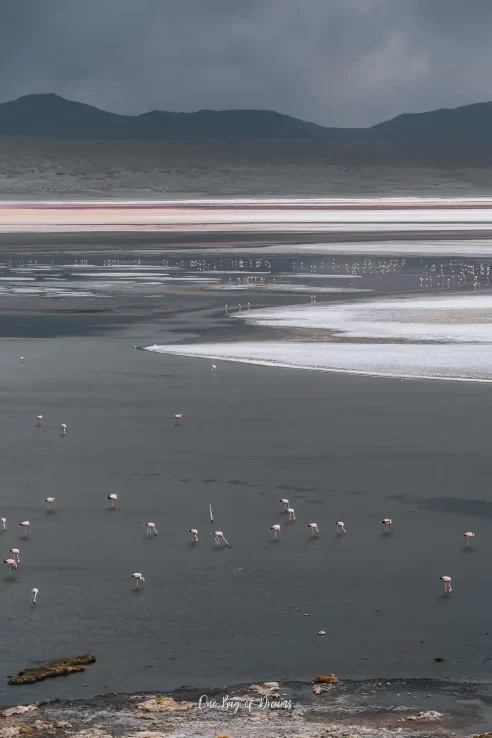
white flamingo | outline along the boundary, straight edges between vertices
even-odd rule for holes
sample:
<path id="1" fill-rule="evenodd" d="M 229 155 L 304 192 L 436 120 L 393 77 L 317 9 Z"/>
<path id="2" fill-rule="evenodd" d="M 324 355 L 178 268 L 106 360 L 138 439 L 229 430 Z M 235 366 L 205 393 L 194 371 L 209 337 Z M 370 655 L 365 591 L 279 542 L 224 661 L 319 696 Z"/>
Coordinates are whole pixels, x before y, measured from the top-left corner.
<path id="1" fill-rule="evenodd" d="M 315 523 L 311 523 L 306 526 L 311 529 L 312 535 L 318 535 L 319 533 L 319 529 L 317 524 Z"/>
<path id="2" fill-rule="evenodd" d="M 3 563 L 8 565 L 9 567 L 9 576 L 13 575 L 12 574 L 12 570 L 13 570 L 17 569 L 18 565 L 16 561 L 10 558 L 5 560 L 4 561 Z"/>
<path id="3" fill-rule="evenodd" d="M 466 545 L 469 546 L 470 546 L 475 535 L 473 532 L 465 532 L 462 537 L 464 537 L 466 540 Z"/>
<path id="4" fill-rule="evenodd" d="M 285 498 L 283 498 L 279 500 L 284 506 L 284 511 L 287 512 L 289 507 L 289 500 Z"/>
<path id="5" fill-rule="evenodd" d="M 290 521 L 294 521 L 296 520 L 294 508 L 288 507 L 286 511 L 289 515 L 289 519 Z"/>
<path id="6" fill-rule="evenodd" d="M 37 588 L 33 588 L 31 591 L 31 598 L 30 603 L 35 605 L 36 603 L 37 596 L 39 591 Z"/>
<path id="7" fill-rule="evenodd" d="M 226 540 L 222 531 L 216 531 L 212 533 L 211 534 L 215 536 L 215 541 L 217 545 L 220 545 L 220 540 L 223 540 L 227 547 L 229 545 L 227 540 Z"/>
<path id="8" fill-rule="evenodd" d="M 140 582 L 144 583 L 145 582 L 145 578 L 143 576 L 140 572 L 136 572 L 131 575 L 131 576 L 135 581 L 137 590 L 139 587 Z"/>
<path id="9" fill-rule="evenodd" d="M 45 500 L 48 506 L 48 510 L 50 510 L 50 512 L 55 501 L 55 497 L 47 497 Z"/>
<path id="10" fill-rule="evenodd" d="M 274 532 L 274 537 L 277 538 L 280 531 L 280 527 L 281 527 L 279 524 L 275 524 L 271 526 L 270 530 L 273 530 Z"/>
<path id="11" fill-rule="evenodd" d="M 183 416 L 182 412 L 174 415 L 175 425 L 180 425 L 180 421 L 182 420 Z"/>
<path id="12" fill-rule="evenodd" d="M 215 373 L 217 370 L 217 368 L 215 364 L 213 364 L 212 367 L 212 373 Z"/>
<path id="13" fill-rule="evenodd" d="M 42 415 L 38 415 L 37 417 L 36 415 L 37 425 L 40 426 L 42 425 L 43 417 Z"/>
<path id="14" fill-rule="evenodd" d="M 30 522 L 26 520 L 19 523 L 19 526 L 24 528 L 24 534 L 25 538 L 27 536 L 27 532 L 30 526 Z"/>
<path id="15" fill-rule="evenodd" d="M 18 564 L 20 564 L 20 553 L 19 549 L 15 548 L 11 548 L 13 549 L 10 549 L 10 553 L 12 553 L 15 561 Z"/>
<path id="16" fill-rule="evenodd" d="M 392 519 L 389 519 L 387 518 L 382 520 L 382 524 L 384 525 L 386 530 L 389 530 L 392 525 Z"/>
<path id="17" fill-rule="evenodd" d="M 157 529 L 156 528 L 155 523 L 152 522 L 148 522 L 143 526 L 147 528 L 146 534 L 149 536 L 153 535 L 151 534 L 158 535 Z"/>
<path id="18" fill-rule="evenodd" d="M 61 435 L 65 435 L 67 432 L 67 425 L 64 423 L 62 423 L 60 427 L 61 433 Z"/>
<path id="19" fill-rule="evenodd" d="M 107 499 L 111 502 L 111 507 L 114 508 L 115 504 L 115 503 L 118 499 L 118 495 L 114 493 L 112 493 L 107 496 Z"/>
<path id="20" fill-rule="evenodd" d="M 444 592 L 447 593 L 451 593 L 452 591 L 452 585 L 451 587 L 452 578 L 448 576 L 442 576 L 438 578 L 438 579 L 444 582 Z"/>
<path id="21" fill-rule="evenodd" d="M 3 518 L 0 518 L 0 523 L 2 527 L 2 531 L 5 531 L 7 528 L 7 521 L 5 517 L 1 517 Z"/>
<path id="22" fill-rule="evenodd" d="M 195 542 L 198 542 L 198 530 L 193 528 L 188 531 L 192 534 L 193 534 Z"/>
<path id="23" fill-rule="evenodd" d="M 346 534 L 347 531 L 346 530 L 343 521 L 337 521 L 336 524 L 337 528 L 337 532 L 340 533 Z"/>

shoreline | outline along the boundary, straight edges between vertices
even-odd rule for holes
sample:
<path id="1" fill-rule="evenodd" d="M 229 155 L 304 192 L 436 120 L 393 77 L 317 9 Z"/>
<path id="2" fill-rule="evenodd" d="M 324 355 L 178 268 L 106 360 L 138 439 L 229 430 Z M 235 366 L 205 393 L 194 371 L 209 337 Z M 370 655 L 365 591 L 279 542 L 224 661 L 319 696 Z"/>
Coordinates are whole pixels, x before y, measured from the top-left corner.
<path id="1" fill-rule="evenodd" d="M 178 738 L 185 732 L 199 738 L 230 731 L 237 738 L 274 735 L 320 738 L 329 732 L 330 736 L 364 735 L 368 738 L 380 738 L 401 735 L 402 729 L 409 738 L 457 735 L 466 736 L 478 731 L 485 732 L 492 721 L 492 685 L 488 683 L 418 679 L 375 679 L 358 681 L 344 680 L 328 686 L 322 694 L 313 694 L 313 683 L 293 682 L 248 682 L 221 688 L 204 688 L 182 687 L 169 692 L 108 693 L 89 698 L 44 701 L 31 703 L 29 710 L 0 719 L 0 737 L 14 735 L 20 726 L 49 730 L 49 725 L 70 730 L 70 736 L 87 735 L 88 727 L 93 738 L 102 735 L 120 736 L 147 735 L 157 738 L 161 735 Z"/>

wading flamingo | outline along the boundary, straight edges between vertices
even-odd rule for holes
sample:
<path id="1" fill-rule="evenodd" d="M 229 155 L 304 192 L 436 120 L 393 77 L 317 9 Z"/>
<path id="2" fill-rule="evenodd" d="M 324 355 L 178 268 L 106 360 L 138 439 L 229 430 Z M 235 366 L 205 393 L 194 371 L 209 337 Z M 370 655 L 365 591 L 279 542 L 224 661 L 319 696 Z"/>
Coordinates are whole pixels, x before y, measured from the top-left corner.
<path id="1" fill-rule="evenodd" d="M 198 542 L 198 530 L 196 529 L 191 529 L 188 531 L 192 534 L 193 534 L 195 542 Z"/>
<path id="2" fill-rule="evenodd" d="M 23 527 L 24 531 L 24 535 L 26 538 L 28 529 L 30 526 L 30 522 L 26 520 L 27 521 L 20 522 L 18 526 Z"/>
<path id="3" fill-rule="evenodd" d="M 0 523 L 2 527 L 2 531 L 5 531 L 7 528 L 7 521 L 5 517 L 1 517 L 3 518 L 0 518 Z"/>
<path id="4" fill-rule="evenodd" d="M 17 568 L 18 564 L 17 563 L 14 559 L 5 559 L 3 563 L 8 565 L 9 567 L 9 576 L 13 575 L 12 574 L 12 570 Z"/>
<path id="5" fill-rule="evenodd" d="M 17 564 L 20 564 L 20 553 L 19 549 L 15 548 L 11 548 L 13 549 L 10 549 L 10 553 L 12 553 L 14 559 Z"/>
<path id="6" fill-rule="evenodd" d="M 289 507 L 289 500 L 285 498 L 283 498 L 279 500 L 284 506 L 284 510 L 286 513 Z"/>
<path id="7" fill-rule="evenodd" d="M 220 546 L 220 540 L 222 539 L 226 545 L 227 546 L 229 545 L 227 540 L 226 540 L 222 531 L 216 531 L 211 534 L 214 535 L 216 544 Z"/>
<path id="8" fill-rule="evenodd" d="M 295 512 L 294 508 L 288 507 L 286 511 L 289 515 L 289 521 L 295 521 L 296 517 L 295 516 Z"/>
<path id="9" fill-rule="evenodd" d="M 392 519 L 384 519 L 383 518 L 382 523 L 385 527 L 386 531 L 387 529 L 388 531 L 392 524 Z"/>
<path id="10" fill-rule="evenodd" d="M 48 510 L 52 511 L 52 505 L 53 505 L 55 501 L 55 497 L 47 497 L 45 500 L 48 506 Z"/>
<path id="11" fill-rule="evenodd" d="M 118 495 L 114 493 L 112 493 L 107 496 L 107 498 L 111 504 L 111 508 L 114 508 L 115 504 L 115 503 L 118 499 Z"/>
<path id="12" fill-rule="evenodd" d="M 158 533 L 156 529 L 155 523 L 151 522 L 148 522 L 143 526 L 147 528 L 146 534 L 151 537 L 152 533 L 156 536 Z"/>
<path id="13" fill-rule="evenodd" d="M 67 432 L 67 425 L 64 423 L 62 423 L 60 427 L 61 435 L 65 435 Z"/>
<path id="14" fill-rule="evenodd" d="M 448 593 L 452 592 L 452 588 L 451 584 L 452 580 L 451 577 L 447 576 L 442 576 L 438 578 L 438 579 L 444 582 L 444 593 Z"/>
<path id="15" fill-rule="evenodd" d="M 341 533 L 346 534 L 346 530 L 343 521 L 338 521 L 337 523 L 336 521 L 337 531 L 339 533 Z"/>
<path id="16" fill-rule="evenodd" d="M 269 529 L 274 531 L 274 537 L 277 538 L 280 531 L 280 526 L 279 524 L 275 524 Z"/>
<path id="17" fill-rule="evenodd" d="M 311 523 L 306 526 L 311 529 L 312 535 L 318 535 L 319 533 L 319 529 L 317 524 L 315 523 Z"/>
<path id="18" fill-rule="evenodd" d="M 472 540 L 474 538 L 475 534 L 472 532 L 465 532 L 462 537 L 464 537 L 466 541 L 466 545 L 469 546 L 471 546 Z"/>
<path id="19" fill-rule="evenodd" d="M 131 575 L 131 576 L 135 581 L 137 590 L 139 587 L 140 582 L 144 583 L 145 579 L 141 573 L 137 572 Z"/>
<path id="20" fill-rule="evenodd" d="M 31 591 L 31 598 L 30 603 L 35 605 L 36 603 L 37 596 L 39 591 L 37 588 L 33 588 Z"/>
<path id="21" fill-rule="evenodd" d="M 43 417 L 42 415 L 38 415 L 36 418 L 37 422 L 37 425 L 40 426 L 42 425 Z"/>

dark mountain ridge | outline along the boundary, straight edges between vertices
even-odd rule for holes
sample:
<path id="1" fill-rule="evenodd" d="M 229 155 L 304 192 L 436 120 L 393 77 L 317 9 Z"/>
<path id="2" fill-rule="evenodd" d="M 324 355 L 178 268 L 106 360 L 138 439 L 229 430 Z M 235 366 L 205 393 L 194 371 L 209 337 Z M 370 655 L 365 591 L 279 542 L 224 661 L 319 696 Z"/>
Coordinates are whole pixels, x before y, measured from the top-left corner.
<path id="1" fill-rule="evenodd" d="M 105 111 L 87 104 L 71 101 L 52 93 L 28 95 L 0 105 L 0 136 L 48 137 L 58 139 L 111 140 L 129 140 L 144 141 L 177 139 L 190 140 L 245 139 L 313 139 L 347 145 L 377 145 L 384 141 L 434 143 L 455 141 L 475 147 L 479 144 L 491 144 L 492 114 L 492 102 L 479 103 L 451 109 L 442 109 L 424 113 L 404 114 L 369 128 L 328 128 L 269 110 L 202 110 L 191 113 L 179 113 L 156 110 L 137 115 L 122 115 Z"/>

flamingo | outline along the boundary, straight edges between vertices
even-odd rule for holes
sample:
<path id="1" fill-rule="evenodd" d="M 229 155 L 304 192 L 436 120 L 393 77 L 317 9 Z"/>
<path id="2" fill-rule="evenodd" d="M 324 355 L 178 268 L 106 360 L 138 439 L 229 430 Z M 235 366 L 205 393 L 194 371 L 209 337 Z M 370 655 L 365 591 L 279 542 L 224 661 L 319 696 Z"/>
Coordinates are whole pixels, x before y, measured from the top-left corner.
<path id="1" fill-rule="evenodd" d="M 32 596 L 31 597 L 30 603 L 35 605 L 36 603 L 37 596 L 39 591 L 37 588 L 33 588 L 31 591 Z"/>
<path id="2" fill-rule="evenodd" d="M 145 581 L 145 579 L 141 573 L 137 572 L 135 573 L 134 573 L 130 576 L 135 579 L 137 589 L 139 588 L 139 584 L 140 582 L 144 583 Z"/>
<path id="3" fill-rule="evenodd" d="M 148 522 L 143 526 L 147 528 L 146 534 L 149 536 L 153 533 L 155 534 L 153 535 L 158 535 L 158 533 L 156 529 L 155 523 L 151 522 Z"/>
<path id="4" fill-rule="evenodd" d="M 216 531 L 212 533 L 211 534 L 215 536 L 215 541 L 217 545 L 220 545 L 220 540 L 222 539 L 225 543 L 227 547 L 229 545 L 227 540 L 226 540 L 222 531 Z"/>
<path id="5" fill-rule="evenodd" d="M 472 532 L 465 532 L 462 537 L 464 537 L 466 540 L 466 545 L 470 547 L 472 540 L 470 539 L 474 538 L 475 534 Z"/>
<path id="6" fill-rule="evenodd" d="M 392 524 L 392 519 L 387 519 L 387 518 L 382 520 L 382 523 L 385 527 L 388 531 Z"/>
<path id="7" fill-rule="evenodd" d="M 213 364 L 212 367 L 212 373 L 215 373 L 217 370 L 217 368 L 215 364 Z"/>
<path id="8" fill-rule="evenodd" d="M 20 362 L 24 362 L 24 358 L 22 355 L 20 358 Z"/>
<path id="9" fill-rule="evenodd" d="M 10 549 L 10 553 L 12 553 L 14 557 L 15 562 L 18 564 L 20 564 L 20 553 L 19 549 L 15 548 L 11 548 L 13 549 Z"/>
<path id="10" fill-rule="evenodd" d="M 286 513 L 289 507 L 289 500 L 285 498 L 283 498 L 279 500 L 284 506 L 284 510 Z"/>
<path id="11" fill-rule="evenodd" d="M 311 523 L 306 526 L 311 529 L 312 533 L 312 535 L 318 535 L 319 533 L 319 529 L 317 524 L 315 523 Z"/>
<path id="12" fill-rule="evenodd" d="M 5 531 L 7 528 L 7 521 L 5 517 L 1 517 L 3 518 L 0 518 L 0 523 L 2 527 L 2 531 Z"/>
<path id="13" fill-rule="evenodd" d="M 26 520 L 26 521 L 21 522 L 20 521 L 19 526 L 24 528 L 24 536 L 27 536 L 27 531 L 30 526 L 30 522 Z"/>
<path id="14" fill-rule="evenodd" d="M 193 534 L 195 542 L 198 542 L 198 530 L 196 529 L 191 529 L 188 531 L 192 534 Z"/>
<path id="15" fill-rule="evenodd" d="M 180 421 L 182 420 L 183 416 L 182 412 L 174 415 L 175 423 L 175 425 L 180 425 Z"/>
<path id="16" fill-rule="evenodd" d="M 48 506 L 48 510 L 50 510 L 51 512 L 52 507 L 51 507 L 55 501 L 55 497 L 47 497 L 45 500 Z"/>
<path id="17" fill-rule="evenodd" d="M 108 495 L 107 498 L 111 503 L 111 508 L 114 508 L 115 503 L 118 499 L 118 495 L 114 493 L 112 493 Z"/>
<path id="18" fill-rule="evenodd" d="M 451 584 L 452 580 L 451 577 L 447 576 L 442 576 L 438 578 L 438 579 L 444 582 L 444 593 L 448 593 L 452 592 L 452 588 Z"/>
<path id="19" fill-rule="evenodd" d="M 67 425 L 64 423 L 62 423 L 60 427 L 61 431 L 61 435 L 65 435 L 67 432 Z"/>
<path id="20" fill-rule="evenodd" d="M 346 530 L 343 521 L 337 521 L 336 524 L 337 528 L 337 532 L 340 533 L 346 534 Z"/>
<path id="21" fill-rule="evenodd" d="M 279 524 L 275 524 L 269 529 L 274 531 L 274 536 L 276 539 L 280 531 L 280 526 Z"/>
<path id="22" fill-rule="evenodd" d="M 18 565 L 16 561 L 13 559 L 5 559 L 3 563 L 8 565 L 9 567 L 9 576 L 11 576 L 12 572 L 13 569 L 17 569 Z"/>
<path id="23" fill-rule="evenodd" d="M 286 511 L 289 515 L 289 520 L 291 521 L 295 521 L 295 512 L 294 508 L 288 507 Z"/>
<path id="24" fill-rule="evenodd" d="M 42 425 L 43 417 L 42 415 L 38 415 L 37 417 L 36 415 L 37 425 L 40 426 Z"/>

